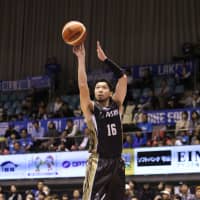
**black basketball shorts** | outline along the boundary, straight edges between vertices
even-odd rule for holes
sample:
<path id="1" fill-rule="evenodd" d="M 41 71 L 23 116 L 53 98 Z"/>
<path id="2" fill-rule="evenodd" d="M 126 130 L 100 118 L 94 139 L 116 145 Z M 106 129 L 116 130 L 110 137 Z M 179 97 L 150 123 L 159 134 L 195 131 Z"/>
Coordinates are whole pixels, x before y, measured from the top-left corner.
<path id="1" fill-rule="evenodd" d="M 83 191 L 83 195 L 82 200 L 123 200 L 124 195 L 125 183 L 125 166 L 124 161 L 120 158 L 99 158 L 99 154 L 91 154 L 91 155 L 88 160 L 87 164 L 86 175 L 84 182 Z"/>

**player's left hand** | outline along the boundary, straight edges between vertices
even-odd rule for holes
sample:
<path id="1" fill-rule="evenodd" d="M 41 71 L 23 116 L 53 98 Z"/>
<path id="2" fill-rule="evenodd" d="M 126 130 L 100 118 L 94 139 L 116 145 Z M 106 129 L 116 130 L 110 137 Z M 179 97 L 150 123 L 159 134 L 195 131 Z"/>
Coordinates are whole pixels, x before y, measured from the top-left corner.
<path id="1" fill-rule="evenodd" d="M 97 41 L 97 55 L 100 61 L 101 59 L 102 63 L 104 61 L 108 58 L 107 57 L 104 52 L 103 49 L 102 49 L 99 41 Z"/>

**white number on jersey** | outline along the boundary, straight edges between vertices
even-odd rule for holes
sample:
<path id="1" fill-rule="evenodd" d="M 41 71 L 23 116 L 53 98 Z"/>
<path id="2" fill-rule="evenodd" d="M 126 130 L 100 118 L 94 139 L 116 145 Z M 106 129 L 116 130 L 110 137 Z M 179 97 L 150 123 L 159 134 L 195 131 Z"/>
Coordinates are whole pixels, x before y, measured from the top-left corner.
<path id="1" fill-rule="evenodd" d="M 112 123 L 113 124 L 108 124 L 107 127 L 108 132 L 108 136 L 113 136 L 117 135 L 117 133 L 116 124 Z"/>

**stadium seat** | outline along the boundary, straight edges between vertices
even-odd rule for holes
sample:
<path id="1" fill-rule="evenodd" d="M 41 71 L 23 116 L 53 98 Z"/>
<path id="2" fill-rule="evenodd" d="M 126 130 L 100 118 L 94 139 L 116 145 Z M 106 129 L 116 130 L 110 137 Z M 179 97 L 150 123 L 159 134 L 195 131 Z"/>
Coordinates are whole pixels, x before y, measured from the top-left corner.
<path id="1" fill-rule="evenodd" d="M 177 85 L 175 88 L 175 94 L 183 94 L 184 92 L 184 86 L 182 85 Z"/>
<path id="2" fill-rule="evenodd" d="M 129 114 L 125 114 L 123 115 L 122 124 L 128 124 L 132 123 L 132 115 L 130 112 Z"/>
<path id="3" fill-rule="evenodd" d="M 141 90 L 139 89 L 133 89 L 132 92 L 132 96 L 134 100 L 138 99 L 139 98 L 141 94 Z"/>

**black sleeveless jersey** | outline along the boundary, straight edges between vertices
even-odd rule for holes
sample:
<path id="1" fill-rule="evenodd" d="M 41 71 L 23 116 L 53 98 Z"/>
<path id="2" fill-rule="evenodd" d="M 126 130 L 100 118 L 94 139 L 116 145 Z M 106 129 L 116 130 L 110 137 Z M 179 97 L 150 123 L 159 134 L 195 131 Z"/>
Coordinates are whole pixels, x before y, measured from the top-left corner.
<path id="1" fill-rule="evenodd" d="M 110 103 L 111 104 L 107 107 L 103 107 L 99 105 L 99 104 L 95 102 L 94 105 L 94 123 L 96 127 L 96 131 L 97 143 L 96 150 L 100 157 L 105 158 L 114 158 L 121 157 L 122 149 L 122 128 L 121 119 L 119 111 L 119 107 L 111 98 Z"/>

